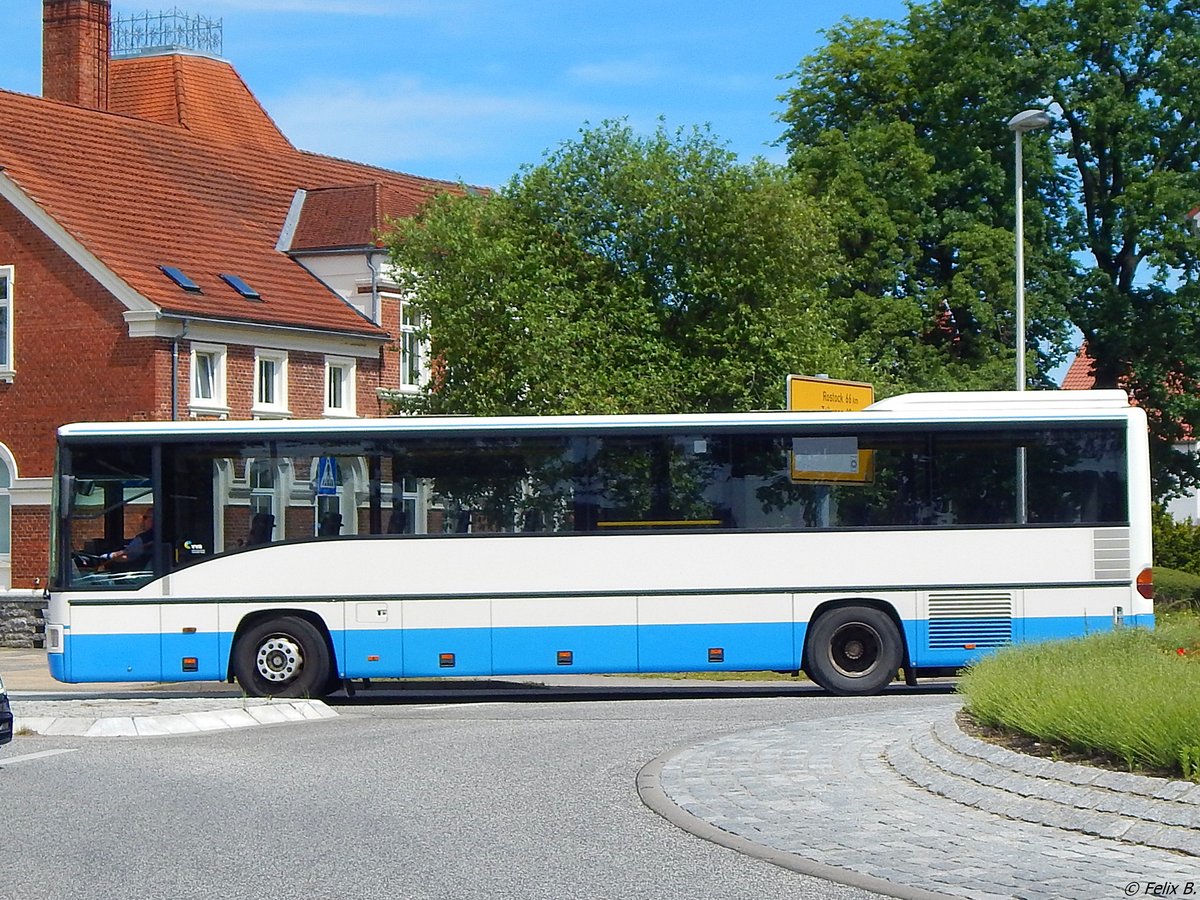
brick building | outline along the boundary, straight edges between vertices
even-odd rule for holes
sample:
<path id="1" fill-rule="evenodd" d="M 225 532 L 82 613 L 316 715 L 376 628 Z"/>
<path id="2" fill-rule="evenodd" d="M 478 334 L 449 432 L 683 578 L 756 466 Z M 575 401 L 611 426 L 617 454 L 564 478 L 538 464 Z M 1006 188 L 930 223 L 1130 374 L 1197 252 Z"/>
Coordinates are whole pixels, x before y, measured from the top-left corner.
<path id="1" fill-rule="evenodd" d="M 40 593 L 45 581 L 55 428 L 69 421 L 356 416 L 384 414 L 390 391 L 415 389 L 421 368 L 410 315 L 402 298 L 386 279 L 386 256 L 376 239 L 389 218 L 412 215 L 432 193 L 457 187 L 299 150 L 283 135 L 227 60 L 180 48 L 114 58 L 110 53 L 109 0 L 44 0 L 43 97 L 0 91 L 0 298 L 0 599 Z"/>

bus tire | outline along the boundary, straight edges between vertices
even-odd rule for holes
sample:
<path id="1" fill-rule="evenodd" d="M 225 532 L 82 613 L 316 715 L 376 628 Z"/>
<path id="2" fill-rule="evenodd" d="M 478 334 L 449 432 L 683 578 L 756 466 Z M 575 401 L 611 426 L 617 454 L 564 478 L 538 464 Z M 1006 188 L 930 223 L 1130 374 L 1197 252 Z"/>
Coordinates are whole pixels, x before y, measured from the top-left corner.
<path id="1" fill-rule="evenodd" d="M 292 698 L 324 696 L 330 675 L 330 654 L 323 635 L 311 622 L 297 616 L 284 616 L 277 618 L 264 620 L 250 627 L 238 638 L 233 651 L 235 676 L 244 691 L 250 696 Z"/>
<path id="2" fill-rule="evenodd" d="M 808 632 L 805 670 L 810 679 L 831 693 L 844 696 L 877 694 L 895 679 L 902 664 L 903 652 L 900 633 L 891 617 L 878 608 L 866 606 L 844 606 L 829 610 L 818 618 Z"/>

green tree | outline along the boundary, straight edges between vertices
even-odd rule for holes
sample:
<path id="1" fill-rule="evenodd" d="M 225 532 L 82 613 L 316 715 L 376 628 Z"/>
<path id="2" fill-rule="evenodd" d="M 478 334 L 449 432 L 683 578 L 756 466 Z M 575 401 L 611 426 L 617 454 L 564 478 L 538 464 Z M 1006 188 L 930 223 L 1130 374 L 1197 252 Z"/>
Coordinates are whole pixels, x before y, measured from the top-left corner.
<path id="1" fill-rule="evenodd" d="M 1124 386 L 1152 416 L 1157 491 L 1164 497 L 1196 473 L 1194 463 L 1170 448 L 1185 428 L 1200 426 L 1200 294 L 1196 236 L 1185 229 L 1184 213 L 1200 201 L 1200 143 L 1195 139 L 1200 96 L 1195 88 L 1200 52 L 1198 0 L 938 0 L 911 8 L 904 23 L 848 19 L 828 34 L 828 43 L 793 72 L 783 119 L 792 165 L 818 197 L 830 197 L 850 277 L 838 290 L 850 302 L 846 335 L 873 365 L 897 366 L 900 380 L 926 388 L 953 380 L 961 387 L 1007 387 L 1014 369 L 1013 136 L 1004 123 L 1024 107 L 1047 107 L 1058 119 L 1050 134 L 1032 133 L 1025 138 L 1026 276 L 1033 384 L 1047 386 L 1046 374 L 1062 352 L 1069 325 L 1083 332 L 1100 387 Z M 949 366 L 930 366 L 930 348 L 951 337 Z"/>
<path id="2" fill-rule="evenodd" d="M 481 414 L 739 410 L 781 406 L 787 373 L 825 371 L 852 376 L 848 350 L 821 309 L 825 283 L 837 271 L 824 211 L 800 190 L 788 170 L 759 161 L 743 165 L 705 130 L 639 136 L 625 123 L 611 122 L 582 132 L 492 196 L 439 196 L 414 219 L 398 222 L 388 240 L 394 264 L 426 322 L 436 369 L 429 388 L 405 407 L 424 411 Z"/>

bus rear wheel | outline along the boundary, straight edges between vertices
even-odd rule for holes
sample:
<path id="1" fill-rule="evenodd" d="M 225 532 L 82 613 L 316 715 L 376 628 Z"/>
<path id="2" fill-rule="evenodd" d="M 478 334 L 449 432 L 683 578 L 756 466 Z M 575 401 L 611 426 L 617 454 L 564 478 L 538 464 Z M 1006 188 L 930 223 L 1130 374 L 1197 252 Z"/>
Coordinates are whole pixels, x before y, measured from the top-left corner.
<path id="1" fill-rule="evenodd" d="M 864 606 L 846 606 L 833 609 L 821 615 L 810 629 L 807 644 L 805 672 L 814 682 L 832 693 L 840 695 L 876 695 L 896 678 L 903 656 L 900 633 L 891 617 L 877 608 Z"/>
<path id="2" fill-rule="evenodd" d="M 322 633 L 311 623 L 294 615 L 263 621 L 251 627 L 238 639 L 233 652 L 234 673 L 243 690 L 250 696 L 290 698 L 305 697 L 319 697 L 325 694 L 331 669 L 329 650 Z"/>

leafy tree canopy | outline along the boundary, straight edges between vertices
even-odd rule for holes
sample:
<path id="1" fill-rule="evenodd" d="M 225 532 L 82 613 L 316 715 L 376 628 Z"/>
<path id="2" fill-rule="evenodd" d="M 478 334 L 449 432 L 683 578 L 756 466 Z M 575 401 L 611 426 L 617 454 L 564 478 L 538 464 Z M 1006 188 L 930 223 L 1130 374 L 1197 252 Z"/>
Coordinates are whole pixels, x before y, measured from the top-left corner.
<path id="1" fill-rule="evenodd" d="M 838 272 L 825 211 L 801 192 L 789 171 L 760 161 L 743 165 L 705 130 L 639 136 L 624 122 L 606 122 L 557 149 L 538 165 L 527 167 L 494 196 L 437 197 L 415 218 L 398 222 L 388 239 L 393 263 L 425 321 L 436 369 L 429 388 L 405 407 L 436 413 L 529 414 L 743 410 L 781 407 L 788 372 L 854 373 L 847 345 L 823 310 L 824 284 Z"/>
<path id="2" fill-rule="evenodd" d="M 827 34 L 828 43 L 793 72 L 782 120 L 794 170 L 831 207 L 847 271 L 836 289 L 853 315 L 844 334 L 872 367 L 895 366 L 897 380 L 928 390 L 950 377 L 957 387 L 1008 387 L 1014 370 L 1013 139 L 1006 120 L 1026 107 L 1049 108 L 1057 125 L 1024 138 L 1027 313 L 1034 385 L 1047 386 L 1046 373 L 1061 356 L 1071 325 L 1083 334 L 1099 387 L 1125 387 L 1152 416 L 1157 492 L 1165 496 L 1197 474 L 1194 462 L 1170 449 L 1187 428 L 1200 428 L 1200 239 L 1186 228 L 1185 214 L 1200 202 L 1200 141 L 1196 140 L 1200 97 L 1200 3 L 1193 0 L 936 0 L 911 7 L 903 23 L 848 19 Z M 959 366 L 928 366 L 929 346 L 948 335 Z"/>

